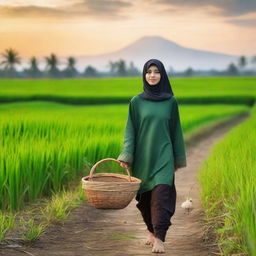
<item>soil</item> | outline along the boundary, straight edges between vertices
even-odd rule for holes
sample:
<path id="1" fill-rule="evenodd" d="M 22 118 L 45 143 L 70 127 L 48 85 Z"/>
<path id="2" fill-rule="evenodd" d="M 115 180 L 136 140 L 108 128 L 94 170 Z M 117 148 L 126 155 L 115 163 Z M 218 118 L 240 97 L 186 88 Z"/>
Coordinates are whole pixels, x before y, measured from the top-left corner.
<path id="1" fill-rule="evenodd" d="M 147 231 L 139 212 L 136 207 L 136 202 L 134 199 L 125 209 L 119 210 L 100 210 L 93 207 L 86 203 L 79 207 L 73 210 L 64 225 L 49 227 L 41 238 L 32 244 L 22 245 L 17 243 L 9 244 L 10 247 L 4 247 L 0 248 L 0 256 L 22 256 L 26 255 L 35 256 L 89 256 L 152 255 L 151 250 L 152 246 L 144 245 L 144 241 L 147 236 Z M 197 181 L 197 174 L 204 161 L 209 155 L 211 149 L 225 134 L 229 130 L 239 123 L 246 119 L 248 115 L 244 114 L 230 120 L 218 124 L 209 129 L 205 130 L 204 133 L 193 137 L 187 143 L 187 158 L 188 166 L 178 170 L 175 174 L 175 181 L 177 192 L 177 199 L 176 212 L 172 219 L 172 224 L 168 231 L 165 244 L 166 255 L 198 256 L 217 255 L 219 249 L 204 238 L 206 238 L 203 218 L 203 212 L 199 198 L 200 196 L 199 185 Z M 193 200 L 194 208 L 190 214 L 186 214 L 180 205 L 189 195 Z"/>

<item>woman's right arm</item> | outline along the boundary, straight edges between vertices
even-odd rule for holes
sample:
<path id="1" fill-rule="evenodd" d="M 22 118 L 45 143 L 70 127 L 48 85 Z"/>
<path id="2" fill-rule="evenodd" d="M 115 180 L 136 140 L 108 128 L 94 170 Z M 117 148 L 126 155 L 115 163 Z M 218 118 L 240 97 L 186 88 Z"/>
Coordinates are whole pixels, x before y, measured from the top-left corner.
<path id="1" fill-rule="evenodd" d="M 130 166 L 132 166 L 134 157 L 135 137 L 135 123 L 133 106 L 131 100 L 129 104 L 128 118 L 126 124 L 125 134 L 123 144 L 123 149 L 121 153 L 118 157 L 117 160 L 121 161 L 128 164 Z"/>

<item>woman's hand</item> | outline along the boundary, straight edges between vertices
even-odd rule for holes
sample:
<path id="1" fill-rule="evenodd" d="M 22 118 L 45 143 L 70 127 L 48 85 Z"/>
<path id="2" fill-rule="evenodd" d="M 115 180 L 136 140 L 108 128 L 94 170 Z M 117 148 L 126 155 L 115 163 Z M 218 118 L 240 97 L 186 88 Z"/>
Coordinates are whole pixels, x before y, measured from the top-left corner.
<path id="1" fill-rule="evenodd" d="M 122 168 L 129 168 L 129 164 L 125 162 L 121 161 L 119 162 L 121 162 L 120 165 Z"/>

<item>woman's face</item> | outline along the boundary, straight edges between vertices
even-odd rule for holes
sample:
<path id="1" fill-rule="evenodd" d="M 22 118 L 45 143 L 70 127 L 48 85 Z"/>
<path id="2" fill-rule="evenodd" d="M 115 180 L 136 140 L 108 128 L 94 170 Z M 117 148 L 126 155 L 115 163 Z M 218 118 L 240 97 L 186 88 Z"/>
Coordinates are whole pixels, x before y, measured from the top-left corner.
<path id="1" fill-rule="evenodd" d="M 153 86 L 159 83 L 160 79 L 161 79 L 161 75 L 159 71 L 157 66 L 153 65 L 151 65 L 148 69 L 146 73 L 145 78 L 149 85 Z"/>

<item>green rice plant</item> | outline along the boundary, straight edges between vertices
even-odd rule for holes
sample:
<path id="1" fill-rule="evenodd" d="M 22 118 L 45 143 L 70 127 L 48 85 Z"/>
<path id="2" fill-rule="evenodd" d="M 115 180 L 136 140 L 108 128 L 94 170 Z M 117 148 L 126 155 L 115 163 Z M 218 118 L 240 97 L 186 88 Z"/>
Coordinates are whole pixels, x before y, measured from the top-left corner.
<path id="1" fill-rule="evenodd" d="M 15 216 L 11 213 L 3 213 L 1 210 L 0 212 L 0 242 L 2 242 L 5 238 L 6 233 L 11 229 L 14 228 L 14 222 Z"/>
<path id="2" fill-rule="evenodd" d="M 20 218 L 19 223 L 20 221 L 20 227 L 21 225 L 23 234 L 22 239 L 27 242 L 31 242 L 36 240 L 43 234 L 45 230 L 45 226 L 43 224 L 39 223 L 35 223 L 34 219 L 32 218 L 28 220 L 23 219 L 25 218 Z"/>
<path id="3" fill-rule="evenodd" d="M 63 104 L 40 102 L 29 102 L 25 103 L 13 103 L 0 105 L 0 201 L 0 209 L 17 210 L 23 208 L 26 202 L 35 202 L 38 198 L 48 196 L 68 188 L 72 181 L 81 179 L 81 175 L 87 176 L 89 171 L 88 164 L 91 165 L 103 158 L 110 157 L 116 158 L 121 150 L 128 110 L 128 104 L 120 105 L 90 106 L 68 106 Z M 248 107 L 239 105 L 231 106 L 215 105 L 207 106 L 181 105 L 180 109 L 182 122 L 185 134 L 197 129 L 209 123 L 227 118 L 234 115 L 248 111 Z M 115 166 L 113 170 L 119 171 Z"/>
<path id="4" fill-rule="evenodd" d="M 25 100 L 40 100 L 53 101 L 77 104 L 103 104 L 123 103 L 128 102 L 129 98 L 143 91 L 143 84 L 140 77 L 136 78 L 118 78 L 84 79 L 64 79 L 60 80 L 52 79 L 37 79 L 33 80 L 13 79 L 1 79 L 0 84 L 0 101 L 3 102 Z M 198 78 L 170 78 L 173 90 L 176 96 L 184 103 L 194 103 L 200 104 L 207 103 L 221 103 L 238 104 L 251 104 L 255 101 L 256 89 L 255 91 L 256 77 L 218 77 L 206 78 L 200 77 Z"/>
<path id="5" fill-rule="evenodd" d="M 212 150 L 209 159 L 207 159 L 200 171 L 199 179 L 202 187 L 201 196 L 206 215 L 206 220 L 216 219 L 220 220 L 215 225 L 218 243 L 224 255 L 230 255 L 242 253 L 246 253 L 250 255 L 256 255 L 256 205 L 255 207 L 256 190 L 255 186 L 256 182 L 256 162 L 255 147 L 256 135 L 255 131 L 256 125 L 256 106 L 252 111 L 252 116 L 250 119 L 236 127 L 226 135 L 224 139 L 215 146 Z"/>

